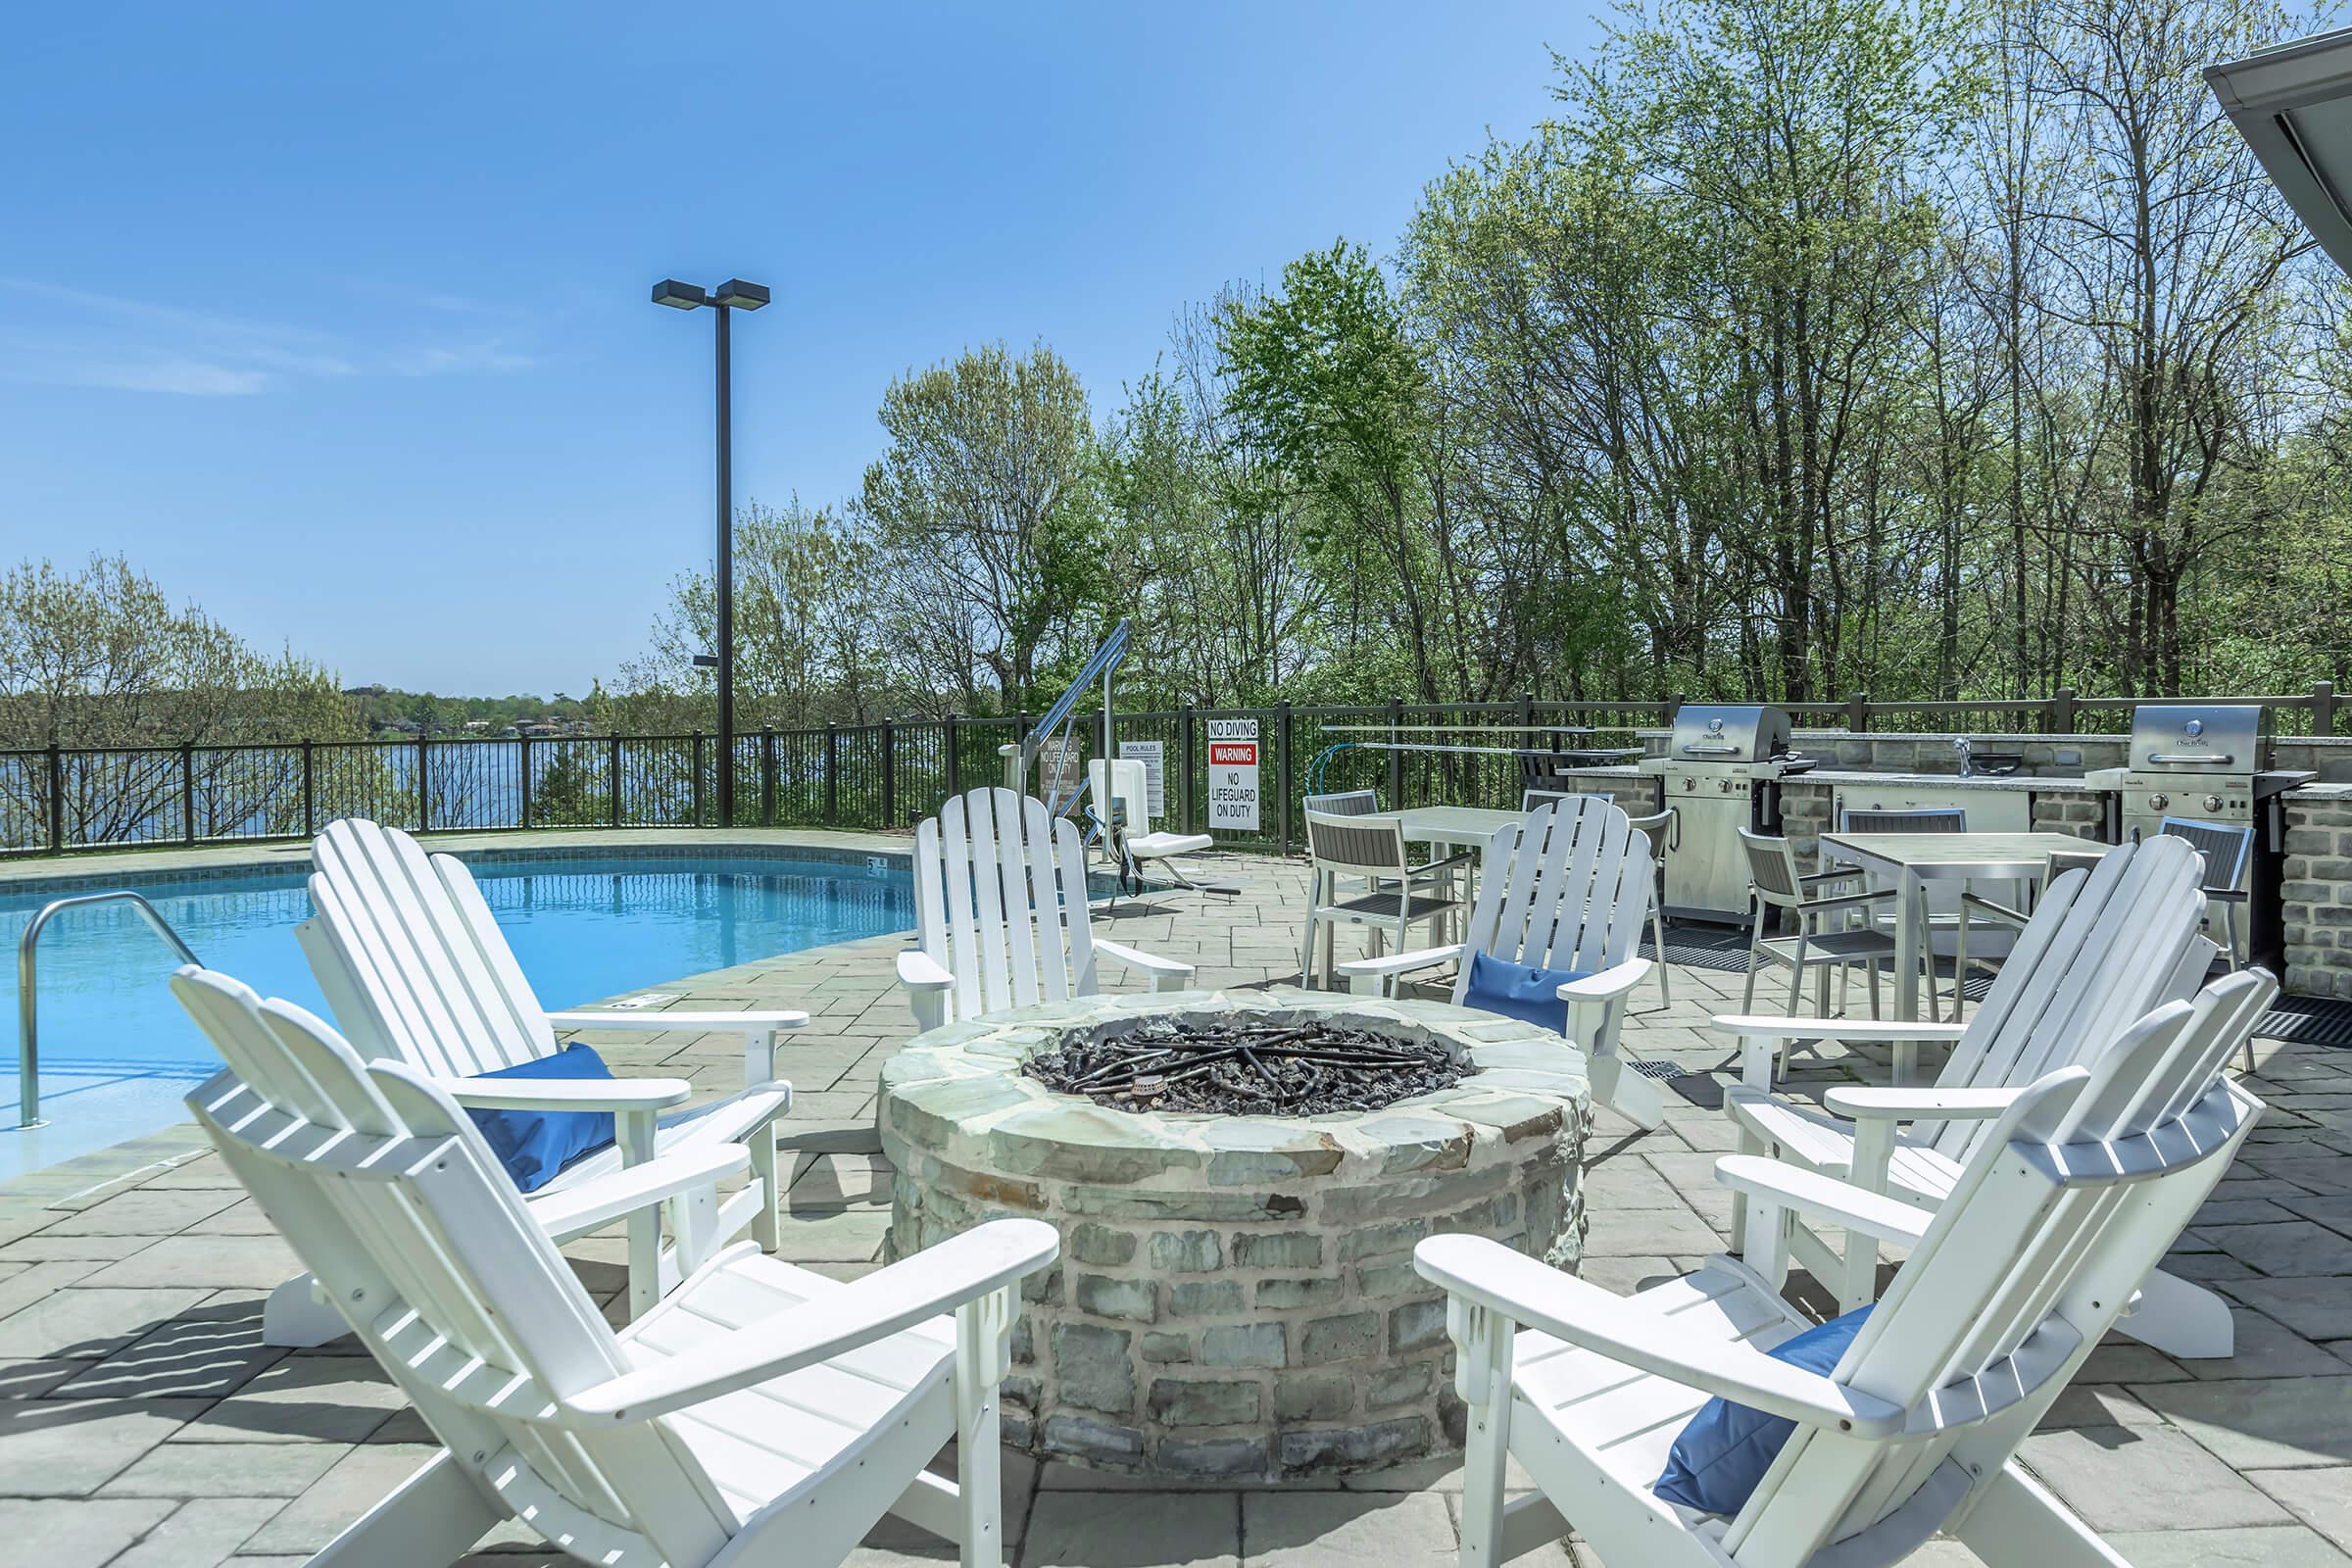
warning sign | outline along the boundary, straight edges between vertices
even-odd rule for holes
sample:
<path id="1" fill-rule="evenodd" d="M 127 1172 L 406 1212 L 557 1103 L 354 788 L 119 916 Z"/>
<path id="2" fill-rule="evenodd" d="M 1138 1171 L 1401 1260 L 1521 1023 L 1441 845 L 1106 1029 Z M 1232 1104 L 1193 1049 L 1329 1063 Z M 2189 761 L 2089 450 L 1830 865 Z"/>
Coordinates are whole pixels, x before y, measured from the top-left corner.
<path id="1" fill-rule="evenodd" d="M 1259 758 L 1258 721 L 1252 718 L 1208 720 L 1209 758 L 1209 831 L 1254 832 L 1260 830 Z"/>

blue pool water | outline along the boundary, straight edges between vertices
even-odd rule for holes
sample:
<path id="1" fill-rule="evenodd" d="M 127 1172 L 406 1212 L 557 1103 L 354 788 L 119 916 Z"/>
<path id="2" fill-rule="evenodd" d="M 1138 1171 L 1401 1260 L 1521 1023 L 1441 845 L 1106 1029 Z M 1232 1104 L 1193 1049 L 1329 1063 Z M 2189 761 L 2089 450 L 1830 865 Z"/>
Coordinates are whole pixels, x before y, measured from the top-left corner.
<path id="1" fill-rule="evenodd" d="M 900 866 L 770 859 L 623 859 L 575 857 L 476 861 L 476 881 L 544 1005 L 560 1008 L 818 945 L 906 929 L 913 925 L 911 877 Z M 42 1113 L 52 1125 L 20 1132 L 14 1054 L 0 1062 L 0 1181 L 183 1119 L 180 1098 L 219 1063 L 164 985 L 173 957 L 127 906 L 104 906 L 58 915 L 40 941 L 39 981 Z M 235 879 L 126 884 L 145 892 L 205 964 L 326 1014 L 292 929 L 311 912 L 301 874 L 287 871 Z M 57 894 L 0 896 L 0 951 L 12 955 L 30 915 Z M 6 1038 L 15 1043 L 19 997 L 13 962 L 0 989 Z"/>

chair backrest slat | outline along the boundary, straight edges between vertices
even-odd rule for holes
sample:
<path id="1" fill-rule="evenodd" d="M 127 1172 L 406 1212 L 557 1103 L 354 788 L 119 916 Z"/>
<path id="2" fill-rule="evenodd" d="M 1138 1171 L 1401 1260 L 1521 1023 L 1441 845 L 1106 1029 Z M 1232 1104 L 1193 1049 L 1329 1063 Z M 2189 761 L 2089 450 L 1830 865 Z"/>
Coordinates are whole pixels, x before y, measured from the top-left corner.
<path id="1" fill-rule="evenodd" d="M 1778 907 L 1795 906 L 1803 902 L 1802 884 L 1792 849 L 1788 838 L 1760 834 L 1740 828 L 1740 836 L 1746 858 L 1752 888 L 1765 904 Z"/>
<path id="2" fill-rule="evenodd" d="M 1053 816 L 1043 803 L 1001 787 L 985 787 L 948 800 L 937 816 L 917 824 L 915 858 L 917 947 L 954 975 L 951 1015 L 956 1018 L 1095 993 L 1097 982 L 1083 849 L 1075 823 Z"/>
<path id="3" fill-rule="evenodd" d="M 512 1463 L 569 1506 L 642 1540 L 672 1560 L 705 1560 L 740 1526 L 717 1489 L 660 1418 L 628 1427 L 570 1428 L 553 1416 L 559 1400 L 631 1369 L 630 1358 L 464 1113 L 415 1066 L 390 1060 L 370 1065 L 321 1021 L 284 1003 L 265 1002 L 233 979 L 189 965 L 174 975 L 172 988 L 230 1065 L 188 1098 L 199 1123 L 318 1282 L 443 1443 L 479 1476 L 488 1457 Z M 315 1086 L 308 1112 L 270 1088 L 300 1081 Z"/>

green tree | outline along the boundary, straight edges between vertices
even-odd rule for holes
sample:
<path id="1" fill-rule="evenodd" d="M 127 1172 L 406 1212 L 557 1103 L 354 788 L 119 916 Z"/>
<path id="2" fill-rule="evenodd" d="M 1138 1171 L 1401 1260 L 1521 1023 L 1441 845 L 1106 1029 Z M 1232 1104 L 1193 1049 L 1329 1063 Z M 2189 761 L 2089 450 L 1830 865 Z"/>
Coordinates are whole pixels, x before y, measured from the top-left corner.
<path id="1" fill-rule="evenodd" d="M 1105 580 L 1099 458 L 1086 395 L 1074 371 L 1043 343 L 1016 357 L 1000 344 L 966 350 L 955 360 L 892 382 L 878 414 L 889 444 L 864 476 L 859 510 L 879 553 L 894 654 L 934 690 L 959 693 L 966 710 L 1017 709 L 1033 697 L 1045 665 L 1100 620 L 1095 609 Z"/>

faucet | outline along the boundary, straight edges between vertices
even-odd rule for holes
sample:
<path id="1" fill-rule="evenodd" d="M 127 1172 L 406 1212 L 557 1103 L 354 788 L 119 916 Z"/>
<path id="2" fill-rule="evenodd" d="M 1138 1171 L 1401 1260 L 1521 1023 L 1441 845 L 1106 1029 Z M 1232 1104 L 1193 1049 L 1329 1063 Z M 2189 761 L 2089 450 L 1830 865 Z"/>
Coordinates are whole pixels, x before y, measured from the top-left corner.
<path id="1" fill-rule="evenodd" d="M 1964 735 L 1955 737 L 1952 744 L 1959 757 L 1958 776 L 1965 778 L 1973 778 L 1972 742 Z"/>

